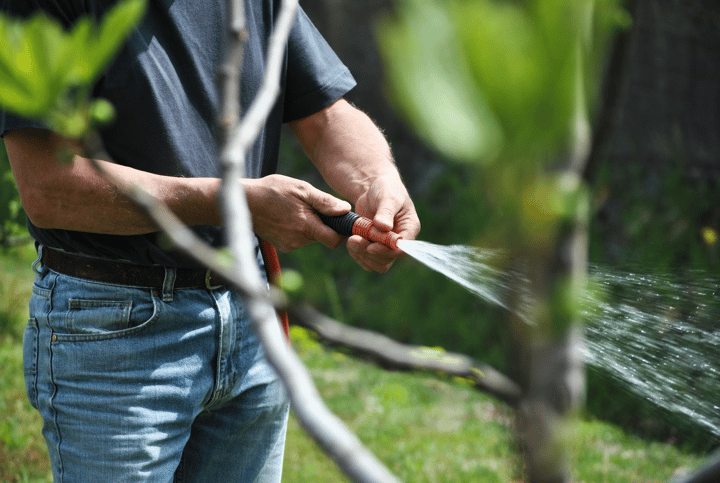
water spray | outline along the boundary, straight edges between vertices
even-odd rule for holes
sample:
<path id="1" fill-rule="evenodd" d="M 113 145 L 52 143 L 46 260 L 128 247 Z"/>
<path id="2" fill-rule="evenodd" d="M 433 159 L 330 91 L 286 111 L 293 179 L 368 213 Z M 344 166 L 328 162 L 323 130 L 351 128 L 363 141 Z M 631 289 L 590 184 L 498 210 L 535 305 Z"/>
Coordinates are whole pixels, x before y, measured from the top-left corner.
<path id="1" fill-rule="evenodd" d="M 405 239 L 395 232 L 384 232 L 375 227 L 372 221 L 353 212 L 349 212 L 342 215 L 330 216 L 315 212 L 325 224 L 343 236 L 358 235 L 368 240 L 382 244 L 393 250 L 401 251 L 433 270 L 447 277 L 486 301 L 508 308 L 506 302 L 513 288 L 508 283 L 507 278 L 499 267 L 503 257 L 501 251 L 461 245 L 444 246 L 422 241 Z"/>
<path id="2" fill-rule="evenodd" d="M 352 235 L 358 235 L 365 239 L 382 244 L 395 251 L 399 251 L 398 245 L 398 241 L 402 239 L 400 235 L 392 231 L 386 232 L 379 230 L 370 219 L 361 216 L 351 211 L 342 215 L 330 216 L 318 213 L 319 218 L 328 226 L 343 236 L 348 237 Z"/>
<path id="3" fill-rule="evenodd" d="M 697 276 L 692 283 L 683 283 L 664 276 L 617 271 L 607 267 L 591 265 L 588 272 L 596 285 L 613 296 L 611 300 L 589 298 L 582 317 L 585 321 L 586 345 L 584 356 L 588 365 L 605 370 L 629 390 L 663 410 L 680 417 L 678 424 L 691 424 L 705 431 L 714 442 L 720 441 L 720 391 L 717 384 L 720 374 L 720 329 L 716 323 L 720 309 L 717 296 L 720 291 L 720 278 L 711 275 Z M 459 245 L 444 246 L 416 240 L 403 239 L 397 233 L 381 231 L 368 219 L 350 212 L 339 216 L 318 215 L 325 224 L 344 236 L 359 235 L 364 238 L 403 252 L 429 268 L 447 277 L 485 301 L 510 309 L 506 301 L 511 299 L 528 300 L 526 292 L 527 284 L 524 274 L 508 271 L 504 252 L 487 248 Z M 720 481 L 716 479 L 694 479 L 690 481 Z M 720 454 L 715 457 L 720 468 Z"/>

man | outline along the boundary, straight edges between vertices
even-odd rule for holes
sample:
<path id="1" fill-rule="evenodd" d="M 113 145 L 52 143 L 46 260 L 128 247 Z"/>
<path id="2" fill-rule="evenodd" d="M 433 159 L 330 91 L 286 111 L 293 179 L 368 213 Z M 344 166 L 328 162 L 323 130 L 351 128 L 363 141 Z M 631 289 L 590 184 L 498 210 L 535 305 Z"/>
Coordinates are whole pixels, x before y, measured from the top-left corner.
<path id="1" fill-rule="evenodd" d="M 0 125 L 32 235 L 36 238 L 40 254 L 24 343 L 24 359 L 28 396 L 42 416 L 55 480 L 65 482 L 240 482 L 280 480 L 288 406 L 283 389 L 268 364 L 245 316 L 243 305 L 232 291 L 159 240 L 153 223 L 77 154 L 69 165 L 56 162 L 58 151 L 77 146 L 36 123 L 0 113 Z M 219 111 L 215 75 L 222 60 L 224 1 L 156 0 L 113 64 L 95 87 L 94 94 L 109 99 L 119 111 L 115 123 L 101 132 L 104 146 L 114 162 L 100 161 L 111 173 L 137 184 L 162 201 L 209 243 L 223 244 L 218 198 L 220 170 L 212 127 Z M 255 233 L 286 252 L 316 240 L 332 248 L 342 243 L 340 236 L 322 224 L 314 213 L 343 214 L 350 204 L 296 179 L 275 175 L 281 122 L 287 122 L 329 185 L 379 227 L 413 239 L 419 231 L 419 221 L 381 133 L 366 116 L 342 99 L 355 81 L 300 10 L 288 43 L 280 98 L 248 157 L 245 185 Z M 248 36 L 242 72 L 241 109 L 246 110 L 256 93 L 264 72 L 266 46 L 280 2 L 272 0 L 245 0 Z M 113 0 L 0 0 L 3 12 L 25 16 L 40 8 L 70 27 L 81 15 L 103 16 Z M 400 253 L 352 236 L 347 242 L 348 253 L 365 269 L 385 272 Z"/>

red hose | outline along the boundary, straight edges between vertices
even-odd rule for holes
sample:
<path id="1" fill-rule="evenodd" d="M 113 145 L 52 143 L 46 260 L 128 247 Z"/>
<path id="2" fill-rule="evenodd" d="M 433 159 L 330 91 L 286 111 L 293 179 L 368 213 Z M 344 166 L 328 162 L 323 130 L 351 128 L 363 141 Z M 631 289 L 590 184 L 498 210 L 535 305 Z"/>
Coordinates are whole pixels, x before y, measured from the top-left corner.
<path id="1" fill-rule="evenodd" d="M 259 246 L 264 262 L 267 278 L 270 284 L 276 285 L 281 272 L 281 268 L 276 250 L 272 244 L 263 239 L 258 238 L 259 240 Z M 276 310 L 286 336 L 289 340 L 289 320 L 287 311 L 283 310 Z"/>

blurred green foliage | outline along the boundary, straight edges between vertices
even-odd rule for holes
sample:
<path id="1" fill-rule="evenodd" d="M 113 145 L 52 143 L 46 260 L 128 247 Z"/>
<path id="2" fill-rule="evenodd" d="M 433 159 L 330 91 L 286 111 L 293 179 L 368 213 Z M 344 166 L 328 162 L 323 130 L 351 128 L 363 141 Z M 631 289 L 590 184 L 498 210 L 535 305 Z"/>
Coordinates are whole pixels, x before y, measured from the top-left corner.
<path id="1" fill-rule="evenodd" d="M 631 22 L 620 0 L 531 0 L 523 2 L 488 0 L 405 0 L 398 2 L 397 14 L 382 20 L 377 29 L 394 103 L 423 140 L 448 159 L 463 161 L 464 165 L 446 164 L 424 191 L 412 193 L 423 225 L 421 239 L 440 244 L 474 244 L 542 250 L 551 245 L 565 220 L 581 219 L 591 224 L 590 260 L 607 263 L 606 231 L 622 229 L 618 250 L 624 261 L 642 260 L 639 266 L 653 271 L 661 262 L 668 270 L 691 258 L 695 267 L 707 266 L 713 255 L 693 218 L 702 204 L 676 181 L 683 175 L 679 165 L 664 180 L 659 202 L 631 186 L 613 195 L 631 197 L 622 227 L 590 223 L 609 177 L 623 174 L 601 173 L 592 186 L 584 186 L 578 178 L 550 175 L 546 169 L 573 155 L 573 139 L 589 134 L 589 122 L 599 113 L 598 97 L 612 39 Z M 441 346 L 470 355 L 506 371 L 511 357 L 505 313 L 478 300 L 449 281 L 407 258 L 399 263 L 386 275 L 361 273 L 344 251 L 312 246 L 284 257 L 284 263 L 297 268 L 306 277 L 305 296 L 325 310 L 350 323 L 382 331 L 403 342 Z M 674 420 L 620 387 L 607 375 L 594 370 L 589 375 L 590 412 L 596 415 L 617 419 L 649 436 L 684 439 Z M 580 308 L 577 289 L 562 281 L 554 292 L 559 318 L 567 319 Z M 684 436 L 700 449 L 707 449 L 707 435 L 690 428 Z M 289 173 L 303 173 L 299 162 L 290 161 Z M 659 219 L 673 217 L 671 231 Z M 303 155 L 286 153 L 286 161 Z M 327 279 L 335 281 L 328 290 Z"/>
<path id="2" fill-rule="evenodd" d="M 0 248 L 9 237 L 21 236 L 25 234 L 25 214 L 20 201 L 16 185 L 14 181 L 5 149 L 2 139 L 0 139 Z"/>
<path id="3" fill-rule="evenodd" d="M 571 140 L 571 121 L 577 109 L 595 103 L 601 80 L 599 76 L 612 34 L 629 24 L 629 17 L 619 6 L 621 0 L 535 0 L 524 2 L 485 0 L 401 0 L 398 6 L 398 15 L 381 20 L 378 30 L 380 45 L 389 74 L 390 88 L 399 109 L 427 140 L 445 155 L 465 161 L 488 163 L 501 160 L 503 164 L 510 162 L 537 173 L 537 166 L 554 162 Z"/>
<path id="4" fill-rule="evenodd" d="M 81 137 L 94 123 L 108 122 L 113 116 L 113 110 L 107 101 L 100 99 L 90 101 L 90 91 L 94 82 L 107 66 L 131 30 L 143 15 L 146 7 L 145 0 L 125 0 L 115 5 L 98 24 L 88 17 L 81 18 L 70 31 L 64 30 L 58 21 L 41 12 L 26 20 L 19 20 L 0 14 L 0 43 L 3 47 L 0 51 L 0 108 L 27 118 L 42 120 L 51 129 L 69 138 Z"/>
<path id="5" fill-rule="evenodd" d="M 388 82 L 397 106 L 420 132 L 442 154 L 476 165 L 487 182 L 475 195 L 499 207 L 492 232 L 484 236 L 483 244 L 497 246 L 509 253 L 513 263 L 522 258 L 530 273 L 547 274 L 528 284 L 533 306 L 523 310 L 534 322 L 515 331 L 529 346 L 532 339 L 562 335 L 578 317 L 585 283 L 577 269 L 562 273 L 549 267 L 561 265 L 556 254 L 575 226 L 587 226 L 590 214 L 589 192 L 581 179 L 591 142 L 588 106 L 594 103 L 601 83 L 598 65 L 603 63 L 612 33 L 630 22 L 617 0 L 534 0 L 523 2 L 488 0 L 402 0 L 396 15 L 381 20 L 378 30 L 379 41 L 389 73 Z M 459 92 L 466 93 L 464 102 L 445 104 Z M 458 151 L 457 136 L 467 137 L 464 150 Z M 409 64 L 407 58 L 428 59 Z M 448 81 L 436 86 L 438 77 Z M 432 91 L 417 88 L 432 85 Z M 428 125 L 434 136 L 427 135 Z M 570 260 L 569 253 L 560 255 Z"/>
<path id="6" fill-rule="evenodd" d="M 647 270 L 684 276 L 693 271 L 720 273 L 720 245 L 717 240 L 717 231 L 720 227 L 720 191 L 717 187 L 720 180 L 709 175 L 689 177 L 689 171 L 693 167 L 681 155 L 664 163 L 614 163 L 605 159 L 594 174 L 593 191 L 597 193 L 598 203 L 610 205 L 598 214 L 603 218 L 591 226 L 590 251 L 591 259 L 600 260 L 633 270 Z"/>
<path id="7" fill-rule="evenodd" d="M 104 99 L 90 99 L 92 85 L 119 49 L 123 41 L 145 12 L 146 0 L 123 0 L 110 9 L 100 23 L 87 17 L 81 18 L 70 31 L 64 30 L 58 21 L 40 12 L 25 20 L 13 18 L 0 13 L 0 78 L 0 109 L 25 118 L 40 120 L 51 129 L 69 138 L 81 138 L 90 128 L 109 122 L 114 116 L 114 108 Z M 0 248 L 12 237 L 24 234 L 25 216 L 11 172 L 4 144 L 0 139 Z"/>

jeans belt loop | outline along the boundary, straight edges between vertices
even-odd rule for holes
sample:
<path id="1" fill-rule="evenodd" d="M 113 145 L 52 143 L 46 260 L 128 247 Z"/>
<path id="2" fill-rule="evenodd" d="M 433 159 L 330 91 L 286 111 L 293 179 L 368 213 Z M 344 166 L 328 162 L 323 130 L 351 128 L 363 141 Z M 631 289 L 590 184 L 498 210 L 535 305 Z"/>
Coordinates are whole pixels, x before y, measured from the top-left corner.
<path id="1" fill-rule="evenodd" d="M 42 263 L 43 249 L 43 245 L 39 244 L 37 248 L 37 255 L 38 253 L 37 259 L 33 262 L 32 267 L 33 271 L 37 274 L 42 278 L 48 272 L 45 268 Z"/>
<path id="2" fill-rule="evenodd" d="M 173 294 L 174 288 L 177 272 L 175 268 L 171 267 L 165 267 L 165 276 L 163 284 L 162 293 L 162 298 L 164 302 L 172 302 L 173 298 Z"/>

